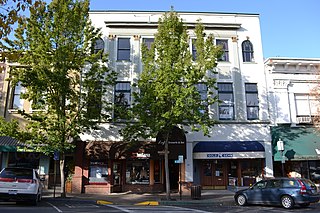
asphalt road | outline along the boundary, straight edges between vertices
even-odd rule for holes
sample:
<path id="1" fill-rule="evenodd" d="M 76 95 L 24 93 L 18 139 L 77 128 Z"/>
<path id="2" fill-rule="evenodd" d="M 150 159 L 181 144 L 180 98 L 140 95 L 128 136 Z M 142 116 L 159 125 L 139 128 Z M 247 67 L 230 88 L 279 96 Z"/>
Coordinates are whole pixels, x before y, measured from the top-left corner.
<path id="1" fill-rule="evenodd" d="M 271 212 L 273 213 L 292 212 L 301 213 L 299 212 L 313 213 L 320 212 L 320 203 L 312 205 L 306 208 L 300 208 L 298 207 L 290 210 L 286 210 L 281 207 L 269 206 L 258 206 L 260 205 L 248 206 L 242 207 L 234 205 L 227 206 L 207 205 L 209 204 L 203 205 L 195 204 L 191 205 L 175 206 L 146 206 L 124 205 L 99 205 L 92 201 L 65 200 L 45 199 L 37 205 L 39 206 L 33 206 L 26 204 L 18 204 L 8 202 L 6 203 L 0 202 L 0 212 L 3 213 L 64 213 L 62 212 L 68 213 L 74 212 L 85 213 L 100 213 L 98 212 L 119 213 L 125 212 L 132 213 L 149 213 L 153 212 L 170 213 L 189 213 L 193 212 L 198 213 L 221 212 L 228 213 L 226 212 L 244 213 Z"/>

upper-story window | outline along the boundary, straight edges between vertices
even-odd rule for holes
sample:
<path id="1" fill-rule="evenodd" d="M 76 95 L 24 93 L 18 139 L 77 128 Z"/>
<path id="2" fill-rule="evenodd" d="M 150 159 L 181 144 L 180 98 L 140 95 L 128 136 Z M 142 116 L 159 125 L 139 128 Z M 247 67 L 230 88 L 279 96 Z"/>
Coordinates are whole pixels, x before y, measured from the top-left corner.
<path id="1" fill-rule="evenodd" d="M 206 101 L 204 100 L 207 100 L 207 91 L 208 91 L 207 87 L 204 83 L 200 83 L 196 85 L 196 86 L 201 98 L 201 105 L 200 112 L 203 114 L 207 112 L 208 110 L 208 105 Z"/>
<path id="2" fill-rule="evenodd" d="M 223 53 L 221 57 L 217 60 L 220 61 L 229 61 L 229 55 L 228 40 L 224 39 L 217 39 L 216 41 L 216 45 L 219 46 L 223 47 L 222 48 Z"/>
<path id="3" fill-rule="evenodd" d="M 220 101 L 219 106 L 219 119 L 222 120 L 233 120 L 234 118 L 234 105 L 233 88 L 232 83 L 218 83 L 218 96 Z"/>
<path id="4" fill-rule="evenodd" d="M 117 82 L 115 86 L 114 98 L 114 102 L 116 106 L 114 113 L 114 117 L 118 119 L 124 119 L 126 116 L 126 110 L 131 104 L 131 86 L 130 82 Z"/>
<path id="5" fill-rule="evenodd" d="M 130 61 L 130 38 L 118 38 L 117 55 L 117 60 L 121 60 Z"/>
<path id="6" fill-rule="evenodd" d="M 196 39 L 192 39 L 191 42 L 192 42 L 191 46 L 192 54 L 192 58 L 195 62 L 197 53 L 196 50 Z"/>
<path id="7" fill-rule="evenodd" d="M 242 42 L 242 48 L 243 62 L 252 62 L 254 58 L 253 55 L 253 47 L 252 43 L 248 40 L 246 40 Z"/>
<path id="8" fill-rule="evenodd" d="M 150 50 L 152 45 L 154 42 L 154 38 L 143 38 L 142 42 L 146 45 L 149 50 Z"/>
<path id="9" fill-rule="evenodd" d="M 13 88 L 12 95 L 12 99 L 10 107 L 10 109 L 21 110 L 23 109 L 23 99 L 21 99 L 21 95 L 24 88 L 22 87 L 20 82 Z"/>
<path id="10" fill-rule="evenodd" d="M 250 120 L 254 120 L 259 119 L 259 106 L 258 93 L 257 84 L 255 83 L 246 83 L 245 86 L 246 101 L 247 113 L 247 119 Z"/>
<path id="11" fill-rule="evenodd" d="M 296 109 L 296 113 L 298 117 L 307 117 L 314 116 L 318 115 L 318 108 L 320 103 L 316 96 L 314 96 L 307 94 L 295 94 L 295 101 Z"/>
<path id="12" fill-rule="evenodd" d="M 104 50 L 104 41 L 100 38 L 96 40 L 94 44 L 93 49 L 94 54 L 98 53 L 100 50 Z"/>

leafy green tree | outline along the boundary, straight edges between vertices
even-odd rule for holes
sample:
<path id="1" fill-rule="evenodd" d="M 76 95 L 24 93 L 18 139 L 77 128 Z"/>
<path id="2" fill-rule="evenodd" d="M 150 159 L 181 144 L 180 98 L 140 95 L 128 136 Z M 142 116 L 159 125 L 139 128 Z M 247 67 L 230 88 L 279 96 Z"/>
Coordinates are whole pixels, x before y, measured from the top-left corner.
<path id="1" fill-rule="evenodd" d="M 196 56 L 194 59 L 189 48 L 190 40 L 187 29 L 183 22 L 179 17 L 177 13 L 172 10 L 163 15 L 159 20 L 158 27 L 154 42 L 149 50 L 146 46 L 142 46 L 142 54 L 143 70 L 137 83 L 135 91 L 133 95 L 135 102 L 129 114 L 134 121 L 128 123 L 121 133 L 127 140 L 137 140 L 150 138 L 154 138 L 160 131 L 165 139 L 165 162 L 166 184 L 166 197 L 170 200 L 170 188 L 168 158 L 168 140 L 170 133 L 174 127 L 179 127 L 185 130 L 188 126 L 194 131 L 198 131 L 202 130 L 205 135 L 209 135 L 209 128 L 213 126 L 215 122 L 210 115 L 207 107 L 218 101 L 214 93 L 216 80 L 213 76 L 216 65 L 216 59 L 221 56 L 221 48 L 214 46 L 212 34 L 205 37 L 204 28 L 199 19 L 195 27 L 194 31 L 196 35 L 195 45 L 196 49 Z M 207 89 L 205 95 L 202 95 L 198 85 L 202 85 Z"/>
<path id="2" fill-rule="evenodd" d="M 30 17 L 20 21 L 15 35 L 16 39 L 9 44 L 13 46 L 9 52 L 18 56 L 18 62 L 22 65 L 10 71 L 10 79 L 13 85 L 20 83 L 24 87 L 26 92 L 22 94 L 22 98 L 31 102 L 32 112 L 26 111 L 18 111 L 29 121 L 26 129 L 33 135 L 32 140 L 26 141 L 46 154 L 60 152 L 61 196 L 65 198 L 64 156 L 66 152 L 70 152 L 74 147 L 79 134 L 89 128 L 95 128 L 98 121 L 109 119 L 109 105 L 100 97 L 115 83 L 116 73 L 107 68 L 107 55 L 101 50 L 96 49 L 95 45 L 101 35 L 100 29 L 94 29 L 89 18 L 89 0 L 53 0 L 50 4 L 42 3 L 30 7 Z"/>

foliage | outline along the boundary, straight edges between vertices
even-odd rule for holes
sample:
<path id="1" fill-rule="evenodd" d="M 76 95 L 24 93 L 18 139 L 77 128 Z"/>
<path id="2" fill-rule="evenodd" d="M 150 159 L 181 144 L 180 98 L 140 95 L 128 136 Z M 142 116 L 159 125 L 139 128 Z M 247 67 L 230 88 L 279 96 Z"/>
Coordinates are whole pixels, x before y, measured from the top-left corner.
<path id="1" fill-rule="evenodd" d="M 195 131 L 201 130 L 208 136 L 208 128 L 214 124 L 214 120 L 210 117 L 207 107 L 213 103 L 217 102 L 217 98 L 214 94 L 216 80 L 213 76 L 216 63 L 216 59 L 220 57 L 221 53 L 220 49 L 213 44 L 213 36 L 204 37 L 204 27 L 199 21 L 195 28 L 197 57 L 195 61 L 192 60 L 192 56 L 189 49 L 189 39 L 186 28 L 178 16 L 176 12 L 172 11 L 165 14 L 163 18 L 159 20 L 158 32 L 155 36 L 155 40 L 150 50 L 144 45 L 142 51 L 143 70 L 136 86 L 137 88 L 133 94 L 135 102 L 131 109 L 131 116 L 135 122 L 130 123 L 123 129 L 122 134 L 129 139 L 133 139 L 155 137 L 160 130 L 171 130 L 173 126 L 190 126 Z M 198 83 L 205 84 L 208 90 L 208 94 L 204 99 L 197 88 Z"/>
<path id="2" fill-rule="evenodd" d="M 102 101 L 101 96 L 115 81 L 116 74 L 107 68 L 107 55 L 101 50 L 94 53 L 93 48 L 96 40 L 101 36 L 100 30 L 93 27 L 89 18 L 89 0 L 54 0 L 49 4 L 43 3 L 30 6 L 30 17 L 21 20 L 15 34 L 16 40 L 7 42 L 11 45 L 10 54 L 19 55 L 17 62 L 22 65 L 10 71 L 12 85 L 16 85 L 19 81 L 26 90 L 22 97 L 32 103 L 32 112 L 24 111 L 18 111 L 29 120 L 27 127 L 34 137 L 28 142 L 33 145 L 37 145 L 43 152 L 48 154 L 58 150 L 63 161 L 63 154 L 74 147 L 73 141 L 77 139 L 79 134 L 89 128 L 95 127 L 98 120 L 109 120 L 108 107 L 101 110 L 94 110 L 94 113 L 88 111 L 108 105 Z"/>
<path id="3" fill-rule="evenodd" d="M 165 151 L 168 151 L 167 145 L 170 132 L 176 126 L 185 129 L 190 126 L 193 131 L 202 131 L 205 135 L 209 135 L 209 129 L 215 122 L 209 114 L 208 106 L 218 101 L 214 93 L 216 80 L 213 76 L 217 58 L 221 57 L 221 50 L 213 44 L 213 35 L 205 37 L 203 24 L 199 20 L 195 27 L 194 32 L 196 36 L 196 59 L 193 61 L 192 55 L 190 49 L 190 40 L 187 29 L 177 13 L 172 10 L 163 15 L 159 20 L 158 30 L 155 36 L 154 42 L 150 50 L 144 45 L 142 49 L 142 54 L 143 70 L 135 88 L 133 95 L 135 102 L 129 112 L 131 118 L 133 122 L 128 122 L 121 134 L 128 140 L 136 140 L 154 137 L 160 132 L 167 138 L 165 144 L 166 144 Z M 165 158 L 167 193 L 170 191 L 168 173 L 168 157 L 165 153 Z M 200 93 L 197 85 L 200 83 L 206 85 L 207 93 L 205 97 Z"/>

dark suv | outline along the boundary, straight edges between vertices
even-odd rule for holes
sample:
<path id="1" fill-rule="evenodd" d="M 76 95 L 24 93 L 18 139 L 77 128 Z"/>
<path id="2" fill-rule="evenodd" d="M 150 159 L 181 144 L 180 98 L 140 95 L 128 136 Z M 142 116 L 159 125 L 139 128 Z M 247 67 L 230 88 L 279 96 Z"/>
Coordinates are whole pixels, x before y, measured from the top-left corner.
<path id="1" fill-rule="evenodd" d="M 238 205 L 243 206 L 247 204 L 260 204 L 277 205 L 281 205 L 287 209 L 292 208 L 296 204 L 302 206 L 308 206 L 312 203 L 318 202 L 320 198 L 320 195 L 316 185 L 308 179 L 300 178 L 276 178 L 270 179 L 262 180 L 256 183 L 252 186 L 247 189 L 241 190 L 236 192 L 234 196 L 235 200 Z"/>

